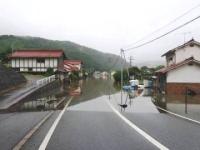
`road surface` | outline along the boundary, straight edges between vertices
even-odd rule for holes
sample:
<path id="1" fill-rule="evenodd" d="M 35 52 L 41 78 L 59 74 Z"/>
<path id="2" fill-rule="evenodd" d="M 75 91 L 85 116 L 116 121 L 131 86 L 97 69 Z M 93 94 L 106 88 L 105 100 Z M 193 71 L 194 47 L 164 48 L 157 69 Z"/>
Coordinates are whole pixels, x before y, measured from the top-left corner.
<path id="1" fill-rule="evenodd" d="M 160 113 L 152 102 L 150 97 L 137 97 L 131 100 L 127 100 L 125 95 L 122 103 L 128 104 L 125 109 L 120 107 L 120 93 L 112 94 L 110 101 L 108 96 L 102 96 L 88 100 L 85 100 L 81 103 L 75 103 L 76 98 L 72 99 L 71 105 L 70 105 L 64 110 L 62 115 L 51 135 L 49 133 L 50 127 L 51 129 L 61 112 L 61 110 L 54 111 L 53 115 L 28 139 L 21 149 L 33 150 L 38 149 L 42 144 L 46 145 L 46 149 L 53 150 L 103 150 L 101 149 L 110 150 L 144 150 L 158 149 L 162 146 L 167 149 L 194 150 L 200 149 L 200 125 L 174 116 L 166 113 Z M 20 112 L 5 114 L 0 114 L 0 133 L 1 137 L 0 141 L 1 149 L 11 149 L 36 125 L 50 112 L 48 110 L 43 112 Z M 126 119 L 130 121 L 129 124 L 113 110 L 112 107 L 116 110 Z M 136 130 L 132 125 L 133 125 L 141 130 L 144 134 Z M 45 144 L 44 139 L 49 135 L 49 140 L 47 140 Z M 147 134 L 150 138 L 148 140 Z"/>

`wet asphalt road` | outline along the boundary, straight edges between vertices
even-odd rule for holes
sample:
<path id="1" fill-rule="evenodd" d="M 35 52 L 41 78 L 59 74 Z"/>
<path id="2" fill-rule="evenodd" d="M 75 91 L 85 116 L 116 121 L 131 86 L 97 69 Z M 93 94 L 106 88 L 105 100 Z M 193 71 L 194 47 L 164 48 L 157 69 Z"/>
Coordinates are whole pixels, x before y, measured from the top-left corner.
<path id="1" fill-rule="evenodd" d="M 14 113 L 4 114 L 0 114 L 0 137 L 1 135 L 0 142 L 0 149 L 3 150 L 7 150 L 12 149 L 14 145 L 18 143 L 25 135 L 28 131 L 32 129 L 44 116 L 48 114 L 48 112 L 25 112 L 27 113 L 24 112 L 20 113 Z"/>
<path id="2" fill-rule="evenodd" d="M 177 118 L 173 116 L 166 114 L 134 114 L 126 113 L 128 114 L 124 114 L 128 119 L 138 126 L 143 130 L 156 139 L 161 143 L 167 147 L 172 150 L 199 150 L 200 148 L 200 125 L 193 123 L 190 122 L 183 119 Z"/>
<path id="3" fill-rule="evenodd" d="M 103 112 L 71 111 L 67 111 L 60 122 L 58 127 L 56 128 L 55 133 L 51 139 L 48 145 L 47 149 L 53 150 L 57 149 L 64 150 L 68 149 L 69 150 L 123 150 L 121 149 L 128 150 L 141 150 L 141 149 L 145 150 L 149 150 L 158 149 L 150 143 L 135 131 L 128 126 L 114 114 L 111 112 Z"/>
<path id="4" fill-rule="evenodd" d="M 145 150 L 158 149 L 156 147 L 128 125 L 112 111 L 105 101 L 109 96 L 103 96 L 101 97 L 92 99 L 92 100 L 71 106 L 66 110 L 54 132 L 47 146 L 47 149 L 54 150 L 121 150 Z M 132 101 L 131 106 L 127 109 L 128 111 L 122 112 L 123 115 L 136 125 L 169 149 L 180 150 L 200 150 L 200 126 L 182 119 L 166 114 L 162 114 L 157 111 L 155 107 L 147 97 L 143 98 L 139 97 Z M 49 112 L 28 112 L 4 114 L 0 114 L 0 145 L 1 145 L 0 149 L 5 150 L 10 149 L 36 124 Z M 57 117 L 60 111 L 56 111 L 49 120 L 48 119 L 23 147 L 24 150 L 34 150 L 38 149 L 48 131 Z M 120 110 L 117 104 L 113 102 L 113 106 L 120 111 Z M 141 110 L 137 108 L 141 106 Z M 130 112 L 132 108 L 133 112 Z"/>

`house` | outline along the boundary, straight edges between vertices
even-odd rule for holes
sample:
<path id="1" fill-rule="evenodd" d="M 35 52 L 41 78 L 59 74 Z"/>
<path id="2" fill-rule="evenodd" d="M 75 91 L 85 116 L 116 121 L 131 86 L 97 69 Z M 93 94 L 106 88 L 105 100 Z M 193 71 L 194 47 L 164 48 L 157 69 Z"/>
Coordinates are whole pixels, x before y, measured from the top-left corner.
<path id="1" fill-rule="evenodd" d="M 49 50 L 43 49 L 25 49 L 21 50 L 16 50 L 9 56 L 10 60 L 10 64 L 13 69 L 20 72 L 46 72 L 48 68 L 52 68 L 54 72 L 58 70 L 59 64 L 62 63 L 65 58 L 65 54 L 64 54 L 63 50 L 59 49 L 47 49 Z"/>
<path id="2" fill-rule="evenodd" d="M 84 63 L 80 60 L 64 60 L 63 65 L 64 65 L 64 69 L 66 72 L 81 71 L 83 64 Z"/>
<path id="3" fill-rule="evenodd" d="M 193 39 L 189 41 L 171 50 L 170 50 L 161 56 L 164 57 L 165 55 L 166 61 L 166 67 L 161 69 L 156 72 L 157 77 L 156 84 L 160 92 L 165 92 L 166 94 L 173 95 L 180 95 L 185 93 L 187 88 L 188 89 L 192 89 L 197 90 L 195 89 L 200 89 L 200 43 Z"/>

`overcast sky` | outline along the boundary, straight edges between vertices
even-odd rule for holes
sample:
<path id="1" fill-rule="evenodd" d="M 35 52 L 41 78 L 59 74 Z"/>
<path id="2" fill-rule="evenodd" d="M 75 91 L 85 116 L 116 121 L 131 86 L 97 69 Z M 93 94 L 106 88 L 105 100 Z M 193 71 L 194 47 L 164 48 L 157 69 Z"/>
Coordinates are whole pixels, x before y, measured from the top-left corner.
<path id="1" fill-rule="evenodd" d="M 200 4 L 199 0 L 118 0 L 0 0 L 0 35 L 7 34 L 36 36 L 57 40 L 66 40 L 74 42 L 105 52 L 119 54 L 119 48 L 127 48 L 133 46 L 131 44 L 160 27 L 161 27 L 190 9 Z M 146 46 L 131 51 L 126 53 L 126 57 L 133 56 L 135 63 L 146 61 L 161 60 L 160 55 L 166 51 L 184 42 L 184 32 L 191 32 L 185 35 L 186 41 L 192 37 L 200 41 L 200 19 L 164 38 Z M 200 6 L 193 11 L 181 19 L 143 41 L 141 43 L 149 40 L 199 15 L 200 15 Z"/>

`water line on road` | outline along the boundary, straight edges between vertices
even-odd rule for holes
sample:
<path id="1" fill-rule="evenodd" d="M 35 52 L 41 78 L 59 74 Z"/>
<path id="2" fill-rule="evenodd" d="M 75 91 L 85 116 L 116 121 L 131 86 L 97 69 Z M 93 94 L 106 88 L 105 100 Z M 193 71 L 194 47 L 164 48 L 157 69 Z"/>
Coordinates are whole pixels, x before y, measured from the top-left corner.
<path id="1" fill-rule="evenodd" d="M 169 150 L 169 148 L 167 148 L 167 147 L 163 145 L 159 142 L 144 131 L 142 130 L 129 120 L 125 117 L 117 110 L 116 110 L 112 104 L 107 100 L 106 101 L 107 103 L 113 111 L 115 113 L 126 123 L 136 131 L 144 137 L 150 142 L 160 149 L 163 150 Z"/>
<path id="2" fill-rule="evenodd" d="M 183 116 L 172 112 L 162 108 L 158 106 L 156 106 L 157 108 L 163 111 L 175 116 L 181 118 L 185 120 L 187 120 L 191 122 L 198 123 L 196 124 L 200 125 L 200 122 L 196 120 Z"/>
<path id="3" fill-rule="evenodd" d="M 72 96 L 68 101 L 65 106 L 56 119 L 48 132 L 45 137 L 38 150 L 45 150 L 48 144 L 50 139 L 54 132 L 57 126 L 65 111 L 69 105 L 73 98 Z"/>

